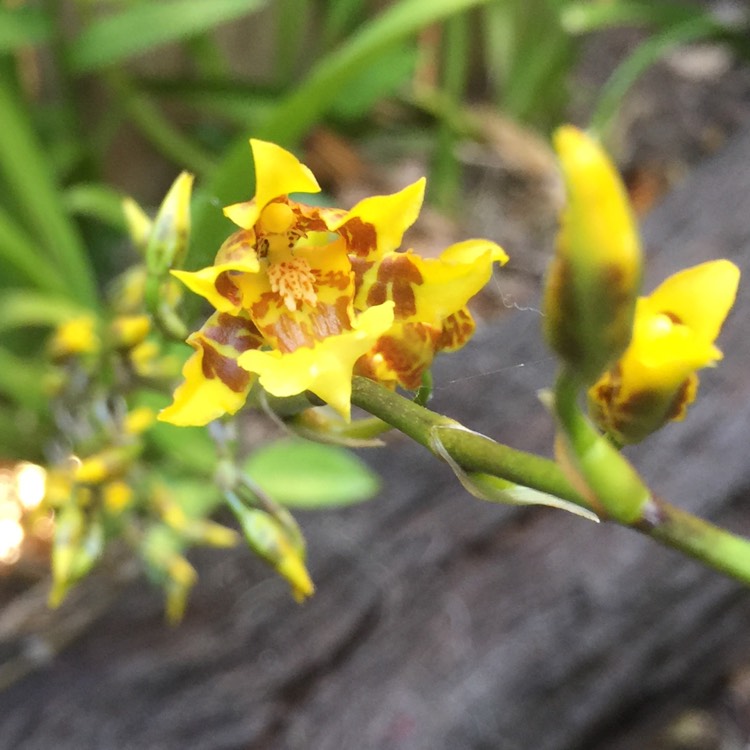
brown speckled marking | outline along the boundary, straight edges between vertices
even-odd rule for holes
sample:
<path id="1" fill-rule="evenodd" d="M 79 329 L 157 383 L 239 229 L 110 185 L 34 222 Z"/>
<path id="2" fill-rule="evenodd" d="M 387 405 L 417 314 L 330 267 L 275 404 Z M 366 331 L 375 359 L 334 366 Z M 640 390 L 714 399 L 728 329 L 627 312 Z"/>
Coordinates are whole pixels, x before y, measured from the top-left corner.
<path id="1" fill-rule="evenodd" d="M 303 236 L 310 232 L 323 232 L 328 231 L 326 223 L 320 216 L 321 210 L 317 207 L 292 201 L 284 200 L 292 209 L 296 217 L 296 221 L 294 226 L 294 230 Z"/>
<path id="2" fill-rule="evenodd" d="M 223 355 L 205 341 L 200 340 L 199 344 L 203 351 L 202 364 L 202 371 L 205 378 L 210 379 L 218 378 L 232 391 L 239 393 L 247 389 L 251 375 L 239 366 L 234 360 Z"/>
<path id="3" fill-rule="evenodd" d="M 351 282 L 351 275 L 343 271 L 329 271 L 322 273 L 316 269 L 312 270 L 316 276 L 320 285 L 341 290 L 344 290 L 348 288 Z"/>
<path id="4" fill-rule="evenodd" d="M 675 395 L 666 416 L 667 421 L 677 419 L 685 414 L 686 409 L 690 402 L 691 377 L 688 377 L 680 386 Z"/>
<path id="5" fill-rule="evenodd" d="M 283 353 L 289 353 L 302 346 L 312 347 L 315 343 L 315 338 L 308 320 L 299 320 L 289 315 L 283 315 L 270 324 L 260 326 L 267 339 L 275 340 L 277 349 Z"/>
<path id="6" fill-rule="evenodd" d="M 203 331 L 206 337 L 221 345 L 227 345 L 240 352 L 259 348 L 263 343 L 263 339 L 257 328 L 251 320 L 223 313 L 218 316 L 217 324 Z"/>
<path id="7" fill-rule="evenodd" d="M 384 258 L 378 268 L 376 280 L 368 292 L 367 299 L 368 306 L 373 306 L 384 302 L 389 299 L 389 287 L 390 297 L 395 304 L 394 312 L 396 319 L 408 317 L 416 313 L 416 300 L 412 285 L 419 285 L 423 284 L 423 278 L 419 270 L 407 255 L 399 254 Z"/>
<path id="8" fill-rule="evenodd" d="M 255 234 L 253 230 L 242 229 L 231 234 L 222 244 L 217 254 L 216 259 L 216 263 L 223 263 L 244 258 L 248 254 L 248 250 L 254 251 L 255 243 Z"/>
<path id="9" fill-rule="evenodd" d="M 229 300 L 234 305 L 239 306 L 241 302 L 241 294 L 239 290 L 232 280 L 228 272 L 225 271 L 218 275 L 214 281 L 214 285 L 217 293 Z"/>
<path id="10" fill-rule="evenodd" d="M 449 316 L 443 321 L 442 330 L 436 344 L 436 351 L 455 350 L 461 347 L 470 339 L 474 332 L 476 325 L 473 318 L 467 309 L 464 308 Z"/>
<path id="11" fill-rule="evenodd" d="M 423 373 L 431 364 L 437 341 L 440 334 L 434 327 L 419 323 L 405 325 L 401 337 L 383 336 L 378 340 L 375 352 L 382 355 L 387 365 L 396 373 L 399 383 L 404 387 L 410 390 L 414 390 L 420 386 Z"/>
<path id="12" fill-rule="evenodd" d="M 340 297 L 334 305 L 327 304 L 319 302 L 314 311 L 309 317 L 312 328 L 312 334 L 316 340 L 322 340 L 330 336 L 340 334 L 342 331 L 351 329 L 347 313 L 348 303 L 348 297 Z"/>
<path id="13" fill-rule="evenodd" d="M 261 294 L 256 301 L 252 304 L 251 309 L 252 317 L 256 320 L 260 320 L 266 317 L 272 306 L 279 308 L 283 305 L 283 301 L 278 294 L 270 291 L 266 291 Z"/>
<path id="14" fill-rule="evenodd" d="M 350 256 L 350 260 L 354 276 L 355 290 L 355 297 L 362 284 L 363 278 L 366 272 L 374 265 L 374 261 L 366 261 L 365 259 L 354 256 Z"/>
<path id="15" fill-rule="evenodd" d="M 356 255 L 361 256 L 366 256 L 377 248 L 377 234 L 374 226 L 370 223 L 366 223 L 359 217 L 353 217 L 337 230 L 339 235 L 344 238 L 350 251 Z"/>

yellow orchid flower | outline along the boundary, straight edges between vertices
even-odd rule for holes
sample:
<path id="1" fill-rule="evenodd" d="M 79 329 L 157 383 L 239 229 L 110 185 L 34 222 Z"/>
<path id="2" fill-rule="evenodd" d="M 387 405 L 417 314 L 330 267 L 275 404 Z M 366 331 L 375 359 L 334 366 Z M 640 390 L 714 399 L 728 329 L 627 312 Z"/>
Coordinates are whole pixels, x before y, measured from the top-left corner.
<path id="1" fill-rule="evenodd" d="M 589 403 L 592 416 L 601 428 L 621 444 L 638 442 L 671 420 L 682 420 L 690 403 L 695 399 L 698 383 L 697 369 L 713 365 L 722 358 L 722 353 L 714 344 L 723 323 L 734 302 L 740 275 L 739 269 L 726 259 L 701 264 L 679 272 L 667 279 L 648 297 L 640 297 L 637 302 L 632 340 L 620 360 L 589 389 Z"/>
<path id="2" fill-rule="evenodd" d="M 313 193 L 320 190 L 312 173 L 291 154 L 273 144 L 252 139 L 250 143 L 255 163 L 256 191 L 253 199 L 225 207 L 224 214 L 240 227 L 222 245 L 212 266 L 194 272 L 172 271 L 188 288 L 206 298 L 217 311 L 206 325 L 187 340 L 196 350 L 184 368 L 185 383 L 176 390 L 174 402 L 158 418 L 179 424 L 201 424 L 240 408 L 256 375 L 269 394 L 286 397 L 310 390 L 349 419 L 352 372 L 365 374 L 391 386 L 416 387 L 438 351 L 458 348 L 470 338 L 474 325 L 465 303 L 489 280 L 494 263 L 508 260 L 503 250 L 492 242 L 473 240 L 449 247 L 438 259 L 424 259 L 410 251 L 397 251 L 406 230 L 415 221 L 423 200 L 425 182 L 423 178 L 393 195 L 367 197 L 348 211 L 304 204 L 290 198 L 289 193 Z M 235 334 L 218 334 L 224 325 L 246 331 L 241 343 Z"/>

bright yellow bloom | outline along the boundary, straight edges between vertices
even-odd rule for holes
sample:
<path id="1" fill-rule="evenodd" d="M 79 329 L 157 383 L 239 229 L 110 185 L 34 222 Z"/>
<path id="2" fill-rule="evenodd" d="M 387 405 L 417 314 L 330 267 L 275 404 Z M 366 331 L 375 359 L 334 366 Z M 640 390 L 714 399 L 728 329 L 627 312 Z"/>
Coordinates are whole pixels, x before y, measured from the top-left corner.
<path id="1" fill-rule="evenodd" d="M 704 263 L 682 271 L 668 278 L 648 297 L 638 298 L 632 341 L 618 362 L 598 380 L 589 392 L 590 411 L 599 426 L 621 444 L 638 442 L 671 420 L 682 420 L 697 391 L 698 381 L 696 370 L 713 365 L 723 356 L 714 343 L 725 319 L 734 302 L 740 275 L 739 269 L 726 259 Z"/>
<path id="2" fill-rule="evenodd" d="M 550 344 L 576 375 L 589 384 L 620 356 L 629 343 L 635 304 L 641 277 L 641 252 L 637 229 L 623 184 L 613 164 L 598 143 L 573 126 L 565 126 L 556 131 L 554 140 L 565 184 L 567 200 L 562 215 L 555 256 L 549 270 L 545 293 L 545 333 Z"/>
<path id="3" fill-rule="evenodd" d="M 63 357 L 72 355 L 87 354 L 97 352 L 100 347 L 100 341 L 96 329 L 96 319 L 90 315 L 81 315 L 81 316 L 73 318 L 58 326 L 49 344 L 50 352 L 53 357 Z"/>
<path id="4" fill-rule="evenodd" d="M 122 480 L 115 480 L 104 485 L 102 489 L 102 497 L 105 508 L 113 515 L 118 515 L 133 502 L 134 496 L 134 492 L 131 486 Z"/>
<path id="5" fill-rule="evenodd" d="M 256 194 L 252 200 L 227 206 L 223 212 L 241 228 L 224 241 L 213 266 L 194 272 L 172 271 L 188 288 L 206 298 L 217 310 L 200 330 L 187 339 L 196 351 L 184 367 L 185 382 L 176 390 L 174 403 L 160 414 L 160 419 L 178 424 L 203 424 L 225 413 L 234 413 L 242 406 L 257 374 L 266 391 L 281 398 L 310 390 L 349 419 L 352 372 L 364 374 L 392 385 L 415 388 L 437 351 L 459 348 L 471 335 L 474 323 L 464 305 L 489 279 L 494 261 L 505 262 L 507 255 L 494 243 L 474 240 L 450 247 L 437 259 L 424 259 L 411 252 L 397 252 L 405 230 L 415 221 L 423 199 L 424 179 L 392 195 L 365 198 L 349 211 L 312 206 L 290 199 L 288 194 L 320 191 L 313 174 L 290 153 L 271 143 L 251 139 L 256 175 Z"/>
<path id="6" fill-rule="evenodd" d="M 149 316 L 142 314 L 136 315 L 119 315 L 114 318 L 109 326 L 109 330 L 112 344 L 118 348 L 127 349 L 133 348 L 142 342 L 148 334 L 151 326 Z"/>
<path id="7" fill-rule="evenodd" d="M 138 407 L 127 413 L 123 421 L 122 430 L 125 435 L 139 435 L 146 431 L 153 423 L 155 419 L 155 415 L 151 408 L 145 407 Z"/>

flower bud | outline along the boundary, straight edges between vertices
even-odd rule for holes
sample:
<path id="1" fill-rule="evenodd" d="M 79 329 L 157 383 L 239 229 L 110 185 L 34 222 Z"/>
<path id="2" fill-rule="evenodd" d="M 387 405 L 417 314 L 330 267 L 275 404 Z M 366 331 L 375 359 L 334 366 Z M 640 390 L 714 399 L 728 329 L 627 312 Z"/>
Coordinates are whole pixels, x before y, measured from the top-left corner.
<path id="1" fill-rule="evenodd" d="M 145 212 L 132 198 L 127 197 L 122 200 L 122 208 L 126 223 L 129 236 L 137 250 L 143 255 L 147 246 L 152 229 L 153 223 Z"/>
<path id="2" fill-rule="evenodd" d="M 165 571 L 167 578 L 165 582 L 166 602 L 166 616 L 169 624 L 176 624 L 180 622 L 184 614 L 187 603 L 187 599 L 190 591 L 197 581 L 197 573 L 192 565 L 181 555 L 173 552 L 165 561 Z"/>
<path id="3" fill-rule="evenodd" d="M 55 535 L 51 557 L 53 578 L 53 586 L 49 596 L 49 605 L 54 608 L 60 605 L 71 587 L 88 573 L 101 556 L 104 548 L 104 529 L 98 517 L 87 518 L 85 512 L 75 504 L 70 503 L 59 512 L 55 520 Z"/>
<path id="4" fill-rule="evenodd" d="M 555 132 L 555 145 L 560 161 L 568 201 L 562 214 L 555 255 L 547 276 L 544 304 L 546 337 L 549 343 L 573 373 L 584 383 L 590 384 L 624 351 L 630 341 L 635 303 L 641 277 L 641 254 L 639 238 L 623 184 L 613 165 L 598 144 L 581 131 L 566 125 Z"/>
<path id="5" fill-rule="evenodd" d="M 119 315 L 112 320 L 109 328 L 112 339 L 111 342 L 114 347 L 120 349 L 130 349 L 141 343 L 146 337 L 150 330 L 150 318 L 146 315 Z"/>
<path id="6" fill-rule="evenodd" d="M 166 275 L 170 269 L 179 267 L 187 251 L 190 229 L 190 202 L 193 179 L 193 175 L 183 171 L 174 182 L 161 205 L 153 224 L 146 250 L 146 263 L 149 275 L 160 278 Z"/>
<path id="7" fill-rule="evenodd" d="M 295 599 L 300 602 L 312 594 L 314 587 L 304 562 L 304 551 L 300 546 L 298 540 L 275 518 L 265 511 L 244 505 L 233 493 L 229 492 L 226 497 L 242 528 L 243 533 L 250 548 L 272 566 L 290 585 Z"/>
<path id="8" fill-rule="evenodd" d="M 87 484 L 99 484 L 107 480 L 119 477 L 132 466 L 134 460 L 141 449 L 138 444 L 105 448 L 104 450 L 80 460 L 75 467 L 73 475 L 76 482 Z"/>

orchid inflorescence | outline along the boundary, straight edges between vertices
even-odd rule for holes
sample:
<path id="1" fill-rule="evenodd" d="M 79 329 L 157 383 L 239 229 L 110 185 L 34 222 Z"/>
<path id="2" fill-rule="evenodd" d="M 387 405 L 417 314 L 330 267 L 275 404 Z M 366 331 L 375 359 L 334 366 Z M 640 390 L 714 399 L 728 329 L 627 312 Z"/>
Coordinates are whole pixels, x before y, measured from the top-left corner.
<path id="1" fill-rule="evenodd" d="M 740 273 L 730 261 L 714 260 L 674 274 L 647 297 L 639 296 L 642 260 L 638 231 L 622 181 L 598 142 L 579 130 L 564 126 L 554 137 L 567 197 L 556 249 L 545 284 L 544 331 L 561 364 L 556 388 L 541 396 L 557 422 L 556 466 L 502 446 L 424 408 L 422 388 L 436 355 L 464 347 L 476 328 L 467 304 L 509 258 L 502 248 L 490 240 L 473 239 L 453 244 L 433 259 L 400 247 L 424 200 L 424 178 L 393 194 L 366 198 L 347 210 L 301 200 L 321 190 L 313 174 L 293 154 L 270 142 L 250 140 L 255 167 L 255 197 L 226 207 L 224 213 L 238 228 L 221 244 L 213 264 L 196 271 L 181 270 L 188 244 L 191 176 L 179 176 L 153 223 L 131 200 L 125 203 L 131 234 L 145 261 L 124 274 L 115 291 L 104 346 L 101 321 L 75 317 L 59 327 L 50 344 L 51 357 L 69 368 L 59 393 L 70 393 L 73 370 L 95 379 L 97 362 L 108 361 L 109 383 L 126 373 L 130 391 L 141 386 L 163 391 L 174 370 L 173 339 L 185 339 L 178 281 L 212 305 L 208 319 L 185 338 L 193 350 L 182 367 L 182 380 L 155 422 L 136 398 L 126 398 L 105 439 L 72 446 L 75 459 L 49 469 L 48 504 L 58 512 L 62 541 L 56 542 L 54 603 L 100 556 L 105 534 L 150 517 L 173 533 L 164 556 L 158 530 L 138 539 L 145 562 L 162 571 L 173 618 L 179 616 L 195 573 L 181 554 L 188 542 L 231 544 L 230 530 L 188 515 L 167 482 L 157 482 L 148 461 L 149 431 L 209 424 L 216 456 L 209 467 L 216 490 L 235 515 L 250 547 L 288 581 L 296 598 L 309 596 L 314 588 L 305 565 L 304 539 L 289 512 L 257 486 L 238 464 L 232 417 L 246 406 L 260 405 L 284 418 L 318 412 L 321 402 L 335 416 L 318 423 L 319 436 L 336 442 L 352 422 L 352 402 L 419 441 L 451 466 L 464 486 L 476 496 L 492 501 L 542 503 L 629 525 L 750 582 L 750 569 L 733 551 L 744 541 L 691 517 L 689 530 L 650 491 L 619 449 L 684 416 L 698 390 L 697 370 L 715 364 L 723 356 L 714 343 L 735 297 Z M 397 394 L 399 390 L 420 394 L 415 403 Z M 578 403 L 588 395 L 588 417 Z M 208 501 L 201 512 L 207 515 L 216 505 Z M 657 518 L 670 519 L 665 527 L 654 526 Z"/>
<path id="2" fill-rule="evenodd" d="M 173 271 L 188 288 L 206 298 L 216 310 L 201 328 L 187 339 L 196 351 L 184 368 L 185 383 L 176 391 L 173 405 L 161 412 L 160 419 L 177 424 L 202 425 L 224 414 L 233 414 L 243 405 L 256 378 L 267 392 L 280 398 L 311 391 L 349 420 L 352 374 L 361 374 L 391 387 L 418 388 L 436 353 L 458 349 L 470 338 L 475 326 L 466 304 L 489 280 L 494 262 L 506 263 L 507 255 L 497 244 L 483 240 L 471 240 L 450 246 L 436 260 L 398 249 L 406 229 L 415 221 L 423 201 L 424 178 L 393 195 L 365 198 L 349 211 L 308 205 L 289 197 L 290 193 L 314 193 L 320 190 L 315 178 L 292 154 L 270 143 L 251 139 L 256 178 L 256 193 L 253 200 L 228 206 L 223 211 L 240 228 L 223 243 L 212 266 L 195 272 Z"/>

